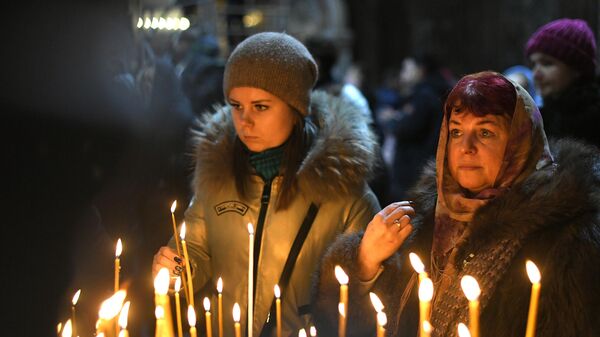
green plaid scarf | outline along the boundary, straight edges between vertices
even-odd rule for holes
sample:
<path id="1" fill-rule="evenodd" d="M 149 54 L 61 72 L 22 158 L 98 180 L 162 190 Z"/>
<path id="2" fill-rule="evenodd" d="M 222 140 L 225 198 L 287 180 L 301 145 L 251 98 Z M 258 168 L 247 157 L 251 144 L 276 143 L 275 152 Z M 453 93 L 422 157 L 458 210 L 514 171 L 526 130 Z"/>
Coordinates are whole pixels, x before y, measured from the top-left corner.
<path id="1" fill-rule="evenodd" d="M 275 148 L 266 150 L 262 152 L 250 152 L 249 160 L 251 165 L 262 178 L 265 181 L 269 181 L 273 179 L 279 172 L 279 168 L 282 160 L 283 154 L 285 148 L 285 144 Z"/>

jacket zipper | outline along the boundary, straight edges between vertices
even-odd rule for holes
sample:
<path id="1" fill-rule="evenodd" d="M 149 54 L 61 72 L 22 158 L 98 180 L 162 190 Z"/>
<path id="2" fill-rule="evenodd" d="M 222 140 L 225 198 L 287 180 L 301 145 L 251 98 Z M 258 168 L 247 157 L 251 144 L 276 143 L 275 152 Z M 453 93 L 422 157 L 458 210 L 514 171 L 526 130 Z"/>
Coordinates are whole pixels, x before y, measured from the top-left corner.
<path id="1" fill-rule="evenodd" d="M 253 278 L 254 280 L 253 285 L 254 283 L 253 296 L 256 292 L 256 282 L 258 271 L 258 263 L 260 256 L 261 251 L 260 250 L 261 245 L 265 219 L 271 196 L 271 192 L 272 180 L 268 180 L 264 185 L 262 194 L 261 199 L 261 204 L 259 213 L 258 220 L 256 227 L 254 245 L 254 273 Z M 254 303 L 251 304 L 254 306 Z"/>

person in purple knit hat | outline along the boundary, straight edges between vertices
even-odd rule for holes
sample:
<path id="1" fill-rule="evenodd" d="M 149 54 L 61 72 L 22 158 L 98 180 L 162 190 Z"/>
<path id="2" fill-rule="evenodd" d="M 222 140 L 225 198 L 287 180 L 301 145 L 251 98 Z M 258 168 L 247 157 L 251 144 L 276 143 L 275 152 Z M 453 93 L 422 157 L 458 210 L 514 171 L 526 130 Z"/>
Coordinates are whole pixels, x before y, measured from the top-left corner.
<path id="1" fill-rule="evenodd" d="M 600 122 L 600 87 L 597 82 L 596 76 L 596 43 L 594 35 L 587 23 L 580 19 L 574 19 L 562 18 L 543 25 L 530 37 L 525 47 L 525 54 L 532 65 L 536 89 L 543 99 L 543 104 L 541 111 L 544 118 L 545 129 L 549 137 L 566 137 L 577 138 L 600 147 L 600 135 L 597 131 L 597 126 Z"/>

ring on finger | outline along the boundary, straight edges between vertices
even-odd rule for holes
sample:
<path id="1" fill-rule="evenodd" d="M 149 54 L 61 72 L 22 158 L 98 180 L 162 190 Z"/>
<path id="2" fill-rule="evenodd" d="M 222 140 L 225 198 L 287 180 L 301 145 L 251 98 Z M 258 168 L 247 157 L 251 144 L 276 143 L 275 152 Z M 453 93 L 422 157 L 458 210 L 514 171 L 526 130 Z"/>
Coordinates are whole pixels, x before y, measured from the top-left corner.
<path id="1" fill-rule="evenodd" d="M 400 224 L 400 219 L 394 219 L 393 223 L 394 223 L 399 229 L 401 225 Z"/>

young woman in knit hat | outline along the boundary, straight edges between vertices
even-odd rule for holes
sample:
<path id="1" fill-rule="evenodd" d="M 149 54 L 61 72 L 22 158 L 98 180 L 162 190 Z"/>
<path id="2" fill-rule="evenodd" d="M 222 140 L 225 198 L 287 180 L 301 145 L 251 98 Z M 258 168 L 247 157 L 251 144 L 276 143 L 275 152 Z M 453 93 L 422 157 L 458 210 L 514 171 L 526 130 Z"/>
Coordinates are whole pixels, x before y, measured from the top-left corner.
<path id="1" fill-rule="evenodd" d="M 219 277 L 223 279 L 224 336 L 234 336 L 231 311 L 235 301 L 241 305 L 243 331 L 247 326 L 249 237 L 247 224 L 251 223 L 255 229 L 254 260 L 254 302 L 253 335 L 274 335 L 272 310 L 276 283 L 282 288 L 283 336 L 294 335 L 309 324 L 311 276 L 324 249 L 338 234 L 361 230 L 381 207 L 366 183 L 374 168 L 377 145 L 375 137 L 368 127 L 367 117 L 357 108 L 322 92 L 311 92 L 319 74 L 315 62 L 303 44 L 286 34 L 268 32 L 250 36 L 234 49 L 226 64 L 223 87 L 227 104 L 201 120 L 193 134 L 195 149 L 194 197 L 185 215 L 187 230 L 186 240 L 194 273 L 193 284 L 199 298 L 213 294 Z M 182 257 L 176 254 L 175 244 L 172 239 L 168 247 L 162 247 L 154 257 L 153 273 L 166 266 L 175 276 L 183 270 Z"/>
<path id="2" fill-rule="evenodd" d="M 525 53 L 532 65 L 535 84 L 539 93 L 543 99 L 542 113 L 546 130 L 549 137 L 572 137 L 581 139 L 600 147 L 600 133 L 597 128 L 600 123 L 600 87 L 597 82 L 596 75 L 596 42 L 593 32 L 585 21 L 578 19 L 571 19 L 563 18 L 551 22 L 539 28 L 529 39 L 525 48 Z"/>
<path id="3" fill-rule="evenodd" d="M 411 196 L 413 203 L 403 202 L 385 208 L 371 221 L 365 232 L 341 236 L 326 253 L 315 288 L 314 315 L 320 335 L 335 336 L 337 328 L 337 306 L 339 287 L 329 270 L 340 264 L 350 275 L 349 294 L 348 337 L 373 335 L 375 328 L 375 313 L 369 302 L 369 290 L 378 295 L 385 306 L 388 321 L 386 336 L 417 336 L 419 315 L 417 276 L 409 261 L 409 252 L 415 252 L 422 259 L 434 285 L 430 323 L 433 328 L 431 336 L 456 336 L 458 322 L 469 323 L 469 304 L 461 288 L 461 278 L 466 275 L 474 276 L 480 287 L 480 336 L 491 337 L 525 336 L 531 286 L 526 274 L 526 260 L 533 260 L 541 272 L 541 289 L 536 330 L 536 337 L 583 336 L 598 336 L 600 332 L 600 167 L 600 155 L 594 147 L 571 140 L 548 144 L 543 128 L 541 115 L 527 92 L 498 73 L 484 72 L 464 76 L 454 87 L 446 99 L 435 163 L 428 165 Z"/>

